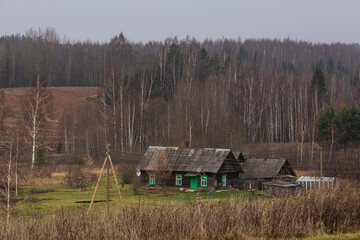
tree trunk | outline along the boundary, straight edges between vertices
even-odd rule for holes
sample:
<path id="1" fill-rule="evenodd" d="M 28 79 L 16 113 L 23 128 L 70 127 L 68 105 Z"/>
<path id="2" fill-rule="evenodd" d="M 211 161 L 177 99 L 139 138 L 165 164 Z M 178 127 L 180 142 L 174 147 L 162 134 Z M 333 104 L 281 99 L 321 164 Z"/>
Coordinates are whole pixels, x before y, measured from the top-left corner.
<path id="1" fill-rule="evenodd" d="M 37 119 L 33 118 L 33 123 L 32 140 L 32 157 L 31 168 L 34 168 L 35 162 L 36 145 L 36 120 Z"/>
<path id="2" fill-rule="evenodd" d="M 6 208 L 6 225 L 8 229 L 9 224 L 11 211 L 10 207 L 11 193 L 11 177 L 12 159 L 12 154 L 13 140 L 11 135 L 10 150 L 9 159 L 8 163 L 7 180 L 7 192 L 6 201 L 7 199 Z"/>

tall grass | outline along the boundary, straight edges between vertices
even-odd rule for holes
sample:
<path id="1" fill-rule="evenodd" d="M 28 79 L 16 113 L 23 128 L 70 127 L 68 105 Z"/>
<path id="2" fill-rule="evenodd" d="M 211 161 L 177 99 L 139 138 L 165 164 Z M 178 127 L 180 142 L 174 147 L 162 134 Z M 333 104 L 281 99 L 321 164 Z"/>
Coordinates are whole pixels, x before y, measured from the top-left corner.
<path id="1" fill-rule="evenodd" d="M 205 202 L 201 204 L 185 205 L 181 207 L 165 203 L 163 207 L 152 208 L 143 203 L 140 207 L 113 212 L 108 218 L 104 212 L 94 212 L 88 217 L 85 212 L 76 213 L 65 210 L 47 217 L 31 217 L 14 219 L 7 230 L 3 224 L 0 229 L 0 239 L 225 239 L 245 239 L 249 237 L 263 237 L 268 238 L 313 236 L 325 233 L 360 231 L 360 192 L 337 189 L 332 190 L 317 190 L 300 196 L 289 198 L 249 200 L 243 201 L 232 199 Z"/>

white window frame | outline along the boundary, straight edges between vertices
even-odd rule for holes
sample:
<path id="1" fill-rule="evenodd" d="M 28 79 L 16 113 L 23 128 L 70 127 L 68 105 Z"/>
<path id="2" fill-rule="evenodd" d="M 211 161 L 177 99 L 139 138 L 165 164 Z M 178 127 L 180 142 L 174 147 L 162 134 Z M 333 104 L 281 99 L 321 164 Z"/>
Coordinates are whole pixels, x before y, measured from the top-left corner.
<path id="1" fill-rule="evenodd" d="M 149 177 L 149 185 L 156 185 L 156 179 L 155 174 L 151 174 Z"/>
<path id="2" fill-rule="evenodd" d="M 176 175 L 175 178 L 175 185 L 178 186 L 182 186 L 182 175 Z"/>
<path id="3" fill-rule="evenodd" d="M 202 187 L 207 187 L 207 176 L 201 176 L 200 179 L 201 180 L 200 185 Z M 203 180 L 205 180 L 205 184 L 204 185 Z"/>

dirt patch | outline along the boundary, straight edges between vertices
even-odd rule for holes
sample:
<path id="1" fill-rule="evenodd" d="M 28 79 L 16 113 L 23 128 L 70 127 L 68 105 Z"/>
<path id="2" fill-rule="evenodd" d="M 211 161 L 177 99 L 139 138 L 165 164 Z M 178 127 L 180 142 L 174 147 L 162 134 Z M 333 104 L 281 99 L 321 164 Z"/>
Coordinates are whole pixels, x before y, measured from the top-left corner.
<path id="1" fill-rule="evenodd" d="M 12 200 L 11 198 L 11 204 L 12 204 L 18 203 L 23 201 L 26 199 L 20 198 L 22 199 L 17 199 L 13 198 Z M 7 200 L 5 199 L 1 199 L 0 202 L 0 204 L 5 204 L 3 205 L 7 204 Z"/>
<path id="2" fill-rule="evenodd" d="M 11 204 L 14 204 L 22 202 L 29 202 L 33 203 L 42 201 L 57 200 L 59 199 L 51 198 L 46 198 L 42 199 L 34 198 L 16 198 L 18 199 L 13 198 L 12 200 L 11 198 Z M 0 204 L 5 204 L 7 203 L 6 199 L 1 199 L 0 202 Z"/>
<path id="3" fill-rule="evenodd" d="M 75 203 L 91 203 L 91 201 L 75 201 Z M 106 200 L 96 200 L 92 203 L 95 203 L 106 202 Z M 112 200 L 109 200 L 110 203 Z"/>
<path id="4" fill-rule="evenodd" d="M 66 177 L 67 173 L 65 172 L 54 172 L 56 173 L 52 173 L 51 176 L 52 177 Z"/>
<path id="5" fill-rule="evenodd" d="M 33 188 L 28 192 L 31 194 L 42 194 L 50 192 L 54 192 L 56 190 L 52 188 Z"/>
<path id="6" fill-rule="evenodd" d="M 154 192 L 147 192 L 145 193 L 139 193 L 136 195 L 150 196 L 148 195 L 159 196 L 161 197 L 162 195 L 163 197 L 175 195 L 172 193 L 166 193 L 158 192 L 160 193 Z"/>

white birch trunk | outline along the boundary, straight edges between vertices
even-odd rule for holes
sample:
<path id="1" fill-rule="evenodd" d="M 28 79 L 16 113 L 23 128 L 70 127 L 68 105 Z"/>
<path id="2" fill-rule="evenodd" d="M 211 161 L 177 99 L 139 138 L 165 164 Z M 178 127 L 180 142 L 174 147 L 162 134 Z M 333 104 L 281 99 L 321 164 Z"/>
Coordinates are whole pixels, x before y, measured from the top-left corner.
<path id="1" fill-rule="evenodd" d="M 32 140 L 32 157 L 31 168 L 34 168 L 35 162 L 36 145 L 36 118 L 33 118 L 33 123 Z"/>
<path id="2" fill-rule="evenodd" d="M 11 210 L 10 206 L 11 194 L 11 177 L 12 159 L 12 152 L 13 140 L 11 136 L 10 151 L 8 164 L 7 177 L 7 183 L 6 198 L 7 202 L 6 203 L 6 224 L 7 228 L 9 226 Z"/>

